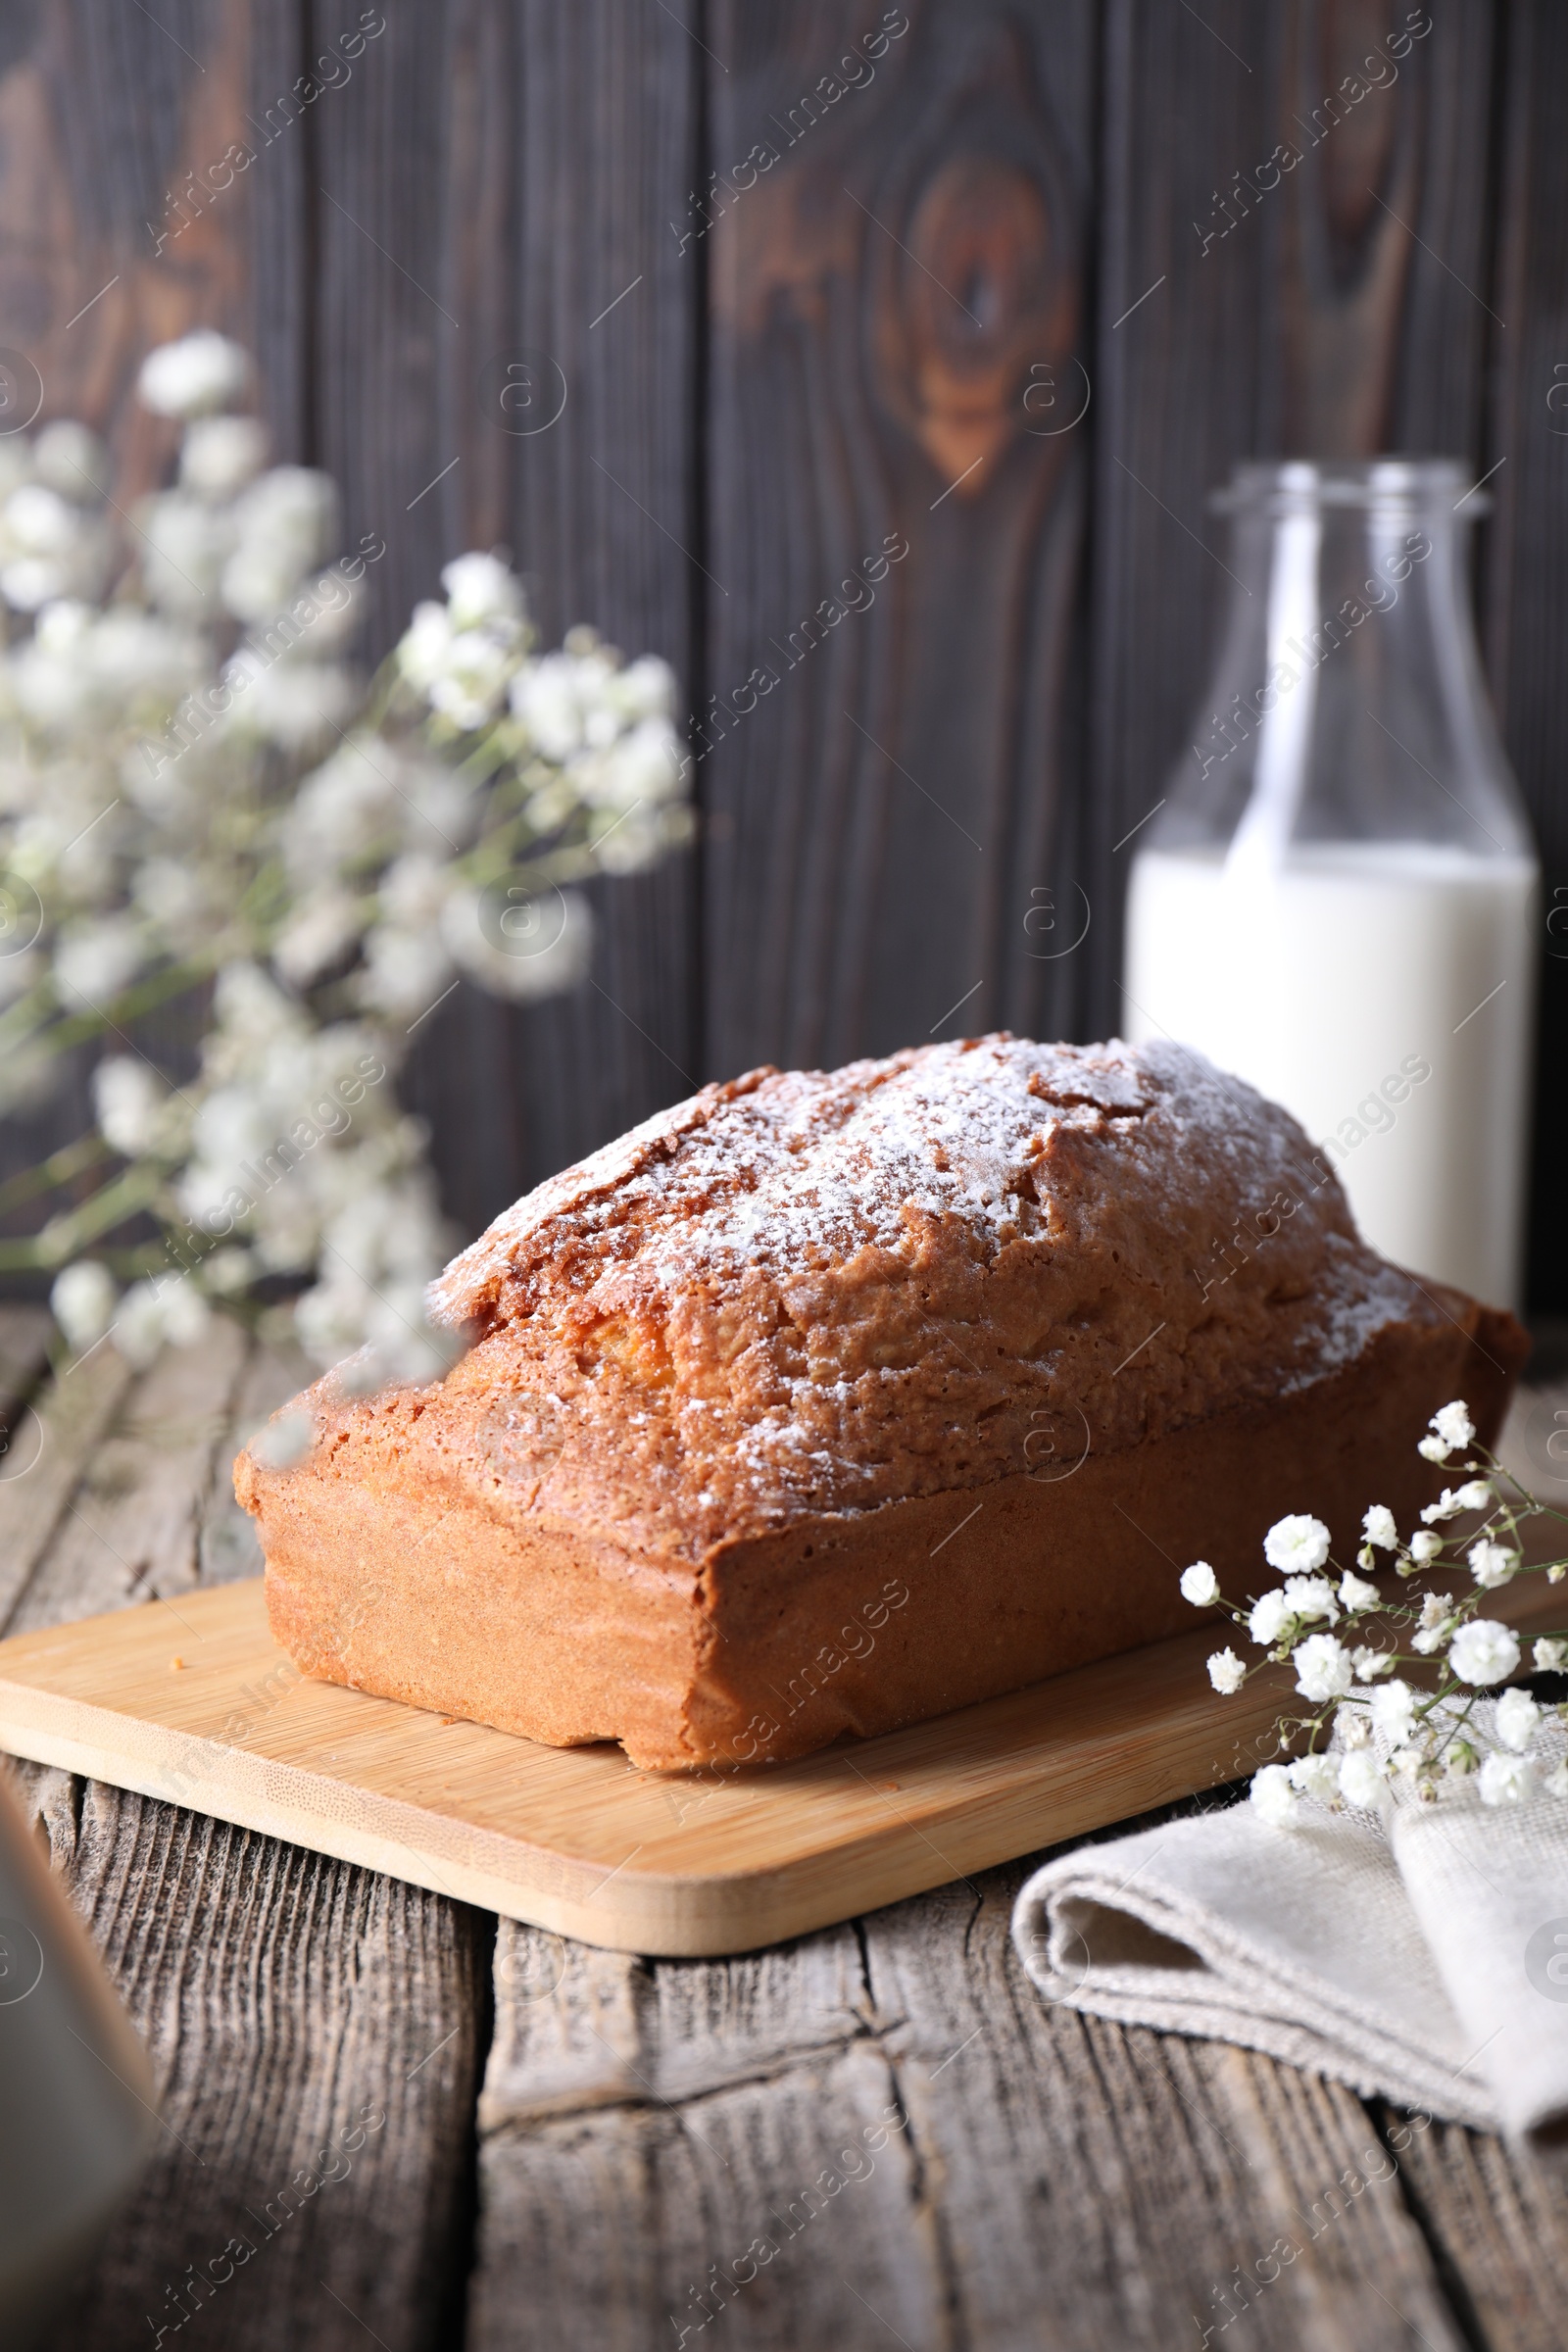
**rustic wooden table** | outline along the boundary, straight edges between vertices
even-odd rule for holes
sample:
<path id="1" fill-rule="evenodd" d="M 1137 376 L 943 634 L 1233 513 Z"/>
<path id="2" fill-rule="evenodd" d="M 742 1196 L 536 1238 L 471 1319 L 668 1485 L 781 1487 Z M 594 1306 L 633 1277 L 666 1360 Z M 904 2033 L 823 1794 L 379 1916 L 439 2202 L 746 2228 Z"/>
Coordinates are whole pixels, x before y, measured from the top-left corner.
<path id="1" fill-rule="evenodd" d="M 1233 2048 L 1117 2028 L 1047 2006 L 1015 1963 L 1007 1921 L 1027 1860 L 787 1945 L 727 1962 L 648 1961 L 564 1943 L 396 1882 L 101 1785 L 19 1763 L 10 1772 L 154 2057 L 164 2123 L 156 2156 L 56 2339 L 63 2352 L 196 2339 L 228 2348 L 580 2347 L 615 2352 L 712 2340 L 738 2346 L 1138 2352 L 1209 2342 L 1235 2325 L 1252 2346 L 1358 2352 L 1560 2347 L 1568 2299 L 1568 2219 L 1562 2189 L 1485 2136 L 1434 2122 L 1423 2130 L 1332 2084 Z M 299 1385 L 301 1367 L 223 1329 L 135 1377 L 104 1347 L 56 1383 L 42 1376 L 43 1317 L 0 1312 L 0 1390 L 34 1401 L 0 1468 L 0 1627 L 11 1632 L 122 1605 L 172 1605 L 197 1584 L 255 1572 L 248 1524 L 227 1496 L 233 1439 Z M 1543 1456 L 1553 1400 L 1536 1398 L 1530 1444 Z"/>

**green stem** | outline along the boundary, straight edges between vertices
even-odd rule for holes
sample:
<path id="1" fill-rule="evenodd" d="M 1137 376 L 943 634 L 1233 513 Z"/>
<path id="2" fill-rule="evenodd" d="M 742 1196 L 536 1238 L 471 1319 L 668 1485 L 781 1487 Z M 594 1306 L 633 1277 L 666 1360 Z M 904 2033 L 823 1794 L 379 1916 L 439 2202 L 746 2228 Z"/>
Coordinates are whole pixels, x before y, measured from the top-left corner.
<path id="1" fill-rule="evenodd" d="M 43 1161 L 0 1184 L 0 1215 L 5 1215 L 24 1201 L 69 1183 L 108 1155 L 109 1148 L 100 1135 L 91 1133 L 61 1149 Z"/>
<path id="2" fill-rule="evenodd" d="M 36 1253 L 32 1262 L 44 1268 L 64 1264 L 90 1242 L 149 1206 L 163 1188 L 166 1172 L 156 1164 L 138 1160 L 76 1208 L 50 1221 L 32 1241 Z"/>

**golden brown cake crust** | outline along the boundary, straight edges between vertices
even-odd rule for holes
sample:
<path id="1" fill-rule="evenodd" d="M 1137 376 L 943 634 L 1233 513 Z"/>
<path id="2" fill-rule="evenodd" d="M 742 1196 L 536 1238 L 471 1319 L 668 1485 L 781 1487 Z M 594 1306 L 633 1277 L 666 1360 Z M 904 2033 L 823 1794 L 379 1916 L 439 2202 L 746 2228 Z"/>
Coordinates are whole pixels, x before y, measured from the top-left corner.
<path id="1" fill-rule="evenodd" d="M 472 1475 L 480 1452 L 514 1507 L 618 1531 L 629 1542 L 699 1560 L 715 1541 L 785 1525 L 805 1511 L 862 1509 L 903 1496 L 978 1486 L 1033 1465 L 1025 1451 L 1046 1415 L 1089 1427 L 1096 1451 L 1115 1451 L 1243 1401 L 1287 1395 L 1357 1356 L 1381 1327 L 1443 1319 L 1422 1289 L 1360 1244 L 1338 1181 L 1312 1166 L 1305 1139 L 1289 1115 L 1181 1048 L 1042 1046 L 1001 1035 L 809 1074 L 761 1071 L 700 1094 L 529 1195 L 458 1258 L 432 1290 L 437 1313 L 483 1336 L 441 1392 L 439 1442 Z"/>
<path id="2" fill-rule="evenodd" d="M 568 1171 L 513 1207 L 433 1289 L 434 1312 L 474 1336 L 471 1349 L 439 1384 L 359 1399 L 330 1376 L 308 1393 L 318 1440 L 308 1460 L 281 1473 L 242 1456 L 235 1491 L 260 1519 L 279 1638 L 311 1670 L 560 1740 L 618 1737 L 636 1758 L 669 1764 L 733 1752 L 739 1708 L 758 1711 L 745 1655 L 770 1606 L 787 1655 L 889 1560 L 924 1558 L 926 1520 L 944 1529 L 989 1503 L 1001 1552 L 955 1538 L 939 1588 L 950 1602 L 891 1618 L 879 1663 L 836 1676 L 833 1703 L 810 1703 L 769 1738 L 769 1757 L 1036 1678 L 1175 1624 L 1176 1502 L 1215 1476 L 1209 1557 L 1239 1564 L 1273 1516 L 1432 1490 L 1420 1465 L 1398 1464 L 1428 1413 L 1468 1392 L 1493 1427 L 1525 1344 L 1508 1318 L 1396 1270 L 1359 1243 L 1345 1199 L 1298 1128 L 1242 1084 L 1176 1046 L 1040 1046 L 1000 1034 L 828 1073 L 759 1073 L 705 1091 Z M 1115 1518 L 1136 1489 L 1156 1521 L 1135 1547 Z"/>

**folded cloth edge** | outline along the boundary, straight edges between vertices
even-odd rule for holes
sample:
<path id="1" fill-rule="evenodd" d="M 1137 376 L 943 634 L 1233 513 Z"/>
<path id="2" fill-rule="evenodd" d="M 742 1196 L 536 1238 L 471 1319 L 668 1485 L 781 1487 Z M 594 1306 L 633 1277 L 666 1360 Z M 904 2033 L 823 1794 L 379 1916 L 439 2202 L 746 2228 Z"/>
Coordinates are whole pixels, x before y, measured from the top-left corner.
<path id="1" fill-rule="evenodd" d="M 1363 2013 L 1355 2016 L 1323 2000 L 1308 1976 L 1227 1930 L 1214 1911 L 1167 1897 L 1096 1866 L 1102 1848 L 1079 1849 L 1045 1864 L 1027 1881 L 1016 1898 L 1012 1926 L 1014 1944 L 1025 1970 L 1050 2001 L 1114 2022 L 1238 2044 L 1343 2082 L 1360 2096 L 1374 2096 L 1488 2131 L 1499 2129 L 1498 2112 L 1485 2089 Z M 1092 1952 L 1081 1976 L 1053 1963 L 1057 1929 L 1083 1939 L 1064 1914 L 1074 1904 L 1094 1905 L 1191 1950 L 1200 1965 L 1193 1990 L 1178 1993 L 1174 1970 L 1095 1965 Z"/>

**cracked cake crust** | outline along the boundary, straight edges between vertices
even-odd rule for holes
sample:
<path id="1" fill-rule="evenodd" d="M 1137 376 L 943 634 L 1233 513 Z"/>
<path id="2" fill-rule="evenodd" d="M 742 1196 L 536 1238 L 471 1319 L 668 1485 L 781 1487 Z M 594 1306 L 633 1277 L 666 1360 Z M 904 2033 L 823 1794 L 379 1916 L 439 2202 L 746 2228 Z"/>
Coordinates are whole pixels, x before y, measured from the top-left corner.
<path id="1" fill-rule="evenodd" d="M 1433 1490 L 1412 1449 L 1427 1413 L 1459 1393 L 1494 1426 L 1525 1346 L 1513 1320 L 1394 1268 L 1359 1242 L 1342 1190 L 1288 1114 L 1180 1047 L 1041 1046 L 1002 1033 L 818 1073 L 754 1071 L 662 1113 L 518 1201 L 431 1287 L 431 1313 L 470 1337 L 468 1352 L 433 1387 L 356 1399 L 330 1375 L 308 1393 L 318 1443 L 304 1464 L 274 1472 L 242 1455 L 235 1490 L 260 1519 L 275 1631 L 308 1670 L 554 1740 L 621 1737 L 635 1760 L 663 1764 L 802 1752 L 838 1735 L 913 1719 L 1175 1629 L 1183 1614 L 1165 1559 L 1202 1550 L 1233 1578 L 1250 1568 L 1263 1528 L 1287 1508 L 1354 1511 L 1381 1497 L 1405 1514 Z M 797 1664 L 833 1649 L 852 1602 L 885 1607 L 885 1623 L 791 1707 Z M 990 1500 L 982 1543 L 956 1526 Z"/>

